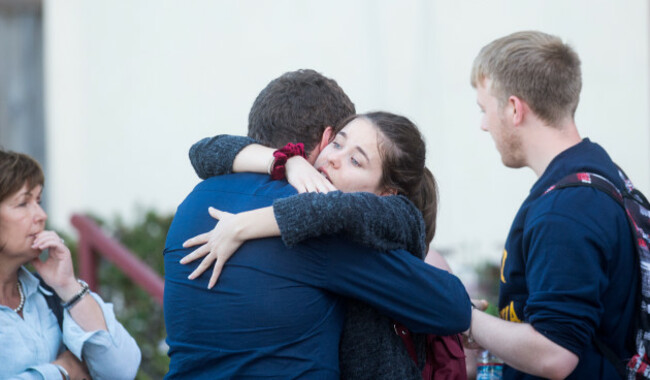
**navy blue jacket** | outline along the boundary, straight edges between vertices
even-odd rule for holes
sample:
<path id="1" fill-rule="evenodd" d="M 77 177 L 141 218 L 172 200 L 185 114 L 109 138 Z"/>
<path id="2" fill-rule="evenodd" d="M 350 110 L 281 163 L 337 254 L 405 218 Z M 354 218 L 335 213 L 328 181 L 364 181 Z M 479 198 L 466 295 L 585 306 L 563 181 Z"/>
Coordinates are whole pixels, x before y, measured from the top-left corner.
<path id="1" fill-rule="evenodd" d="M 611 159 L 600 146 L 586 139 L 556 156 L 535 184 L 517 214 L 511 228 L 503 254 L 499 306 L 501 317 L 508 320 L 527 322 L 552 341 L 574 353 L 579 357 L 579 364 L 568 379 L 614 379 L 618 377 L 613 367 L 594 347 L 592 339 L 597 336 L 622 359 L 631 355 L 626 343 L 631 341 L 638 277 L 632 234 L 623 208 L 603 192 L 592 188 L 576 187 L 552 191 L 545 195 L 544 191 L 567 175 L 583 171 L 594 172 L 607 178 L 623 191 L 624 186 Z M 504 370 L 504 379 L 529 379 L 534 378 L 506 366 Z"/>
<path id="2" fill-rule="evenodd" d="M 289 249 L 280 238 L 259 239 L 245 243 L 228 262 L 216 286 L 211 290 L 206 289 L 210 273 L 206 272 L 197 280 L 191 281 L 186 278 L 198 264 L 181 265 L 178 261 L 192 249 L 182 249 L 182 243 L 188 238 L 211 229 L 215 222 L 207 213 L 208 205 L 233 213 L 271 205 L 274 199 L 295 194 L 295 189 L 283 181 L 271 181 L 267 175 L 243 173 L 209 178 L 198 185 L 179 207 L 168 234 L 165 251 L 165 290 L 164 309 L 170 360 L 169 379 L 278 378 L 336 379 L 339 375 L 338 347 L 345 305 L 340 296 L 358 298 L 417 332 L 452 334 L 468 329 L 470 316 L 469 299 L 461 282 L 454 276 L 428 265 L 406 251 L 377 252 L 333 235 L 308 240 Z"/>

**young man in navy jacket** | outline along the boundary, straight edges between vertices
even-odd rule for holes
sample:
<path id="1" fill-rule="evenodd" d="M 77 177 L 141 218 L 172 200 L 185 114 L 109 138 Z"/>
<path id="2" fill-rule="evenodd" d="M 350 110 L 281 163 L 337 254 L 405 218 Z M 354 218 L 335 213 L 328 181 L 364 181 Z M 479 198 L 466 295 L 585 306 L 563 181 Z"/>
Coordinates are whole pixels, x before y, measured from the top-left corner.
<path id="1" fill-rule="evenodd" d="M 462 284 L 455 276 L 431 266 L 404 251 L 378 252 L 352 243 L 341 238 L 322 237 L 288 248 L 280 238 L 259 239 L 245 243 L 232 258 L 223 272 L 216 287 L 207 290 L 207 275 L 191 281 L 187 278 L 196 265 L 180 265 L 179 260 L 193 250 L 181 247 L 186 239 L 214 228 L 214 221 L 207 212 L 208 205 L 234 213 L 271 205 L 274 199 L 295 194 L 295 189 L 284 181 L 272 181 L 268 175 L 241 173 L 209 178 L 198 185 L 180 205 L 168 234 L 165 251 L 165 291 L 164 308 L 170 359 L 169 379 L 278 378 L 339 379 L 338 347 L 344 312 L 343 296 L 357 298 L 407 326 L 414 332 L 427 332 L 447 335 L 465 330 L 469 326 L 470 302 Z M 354 112 L 354 106 L 336 83 L 310 69 L 285 74 L 270 83 L 258 96 L 249 114 L 249 136 L 264 144 L 278 148 L 290 141 L 303 141 L 311 164 L 328 139 L 323 138 L 326 129 Z"/>
<path id="2" fill-rule="evenodd" d="M 606 178 L 621 190 L 625 188 L 615 165 L 602 147 L 579 136 L 574 120 L 581 87 L 580 61 L 576 53 L 557 37 L 538 32 L 519 32 L 496 40 L 484 47 L 475 60 L 471 78 L 483 116 L 481 128 L 491 134 L 504 165 L 513 168 L 530 167 L 539 177 L 514 219 L 503 253 L 500 281 L 499 307 L 501 320 L 473 309 L 469 335 L 478 344 L 504 360 L 504 379 L 557 378 L 584 379 L 611 379 L 619 377 L 614 367 L 594 345 L 593 340 L 598 338 L 622 360 L 630 357 L 638 278 L 632 234 L 623 208 L 602 191 L 582 186 L 543 193 L 565 176 L 580 172 L 593 172 Z"/>

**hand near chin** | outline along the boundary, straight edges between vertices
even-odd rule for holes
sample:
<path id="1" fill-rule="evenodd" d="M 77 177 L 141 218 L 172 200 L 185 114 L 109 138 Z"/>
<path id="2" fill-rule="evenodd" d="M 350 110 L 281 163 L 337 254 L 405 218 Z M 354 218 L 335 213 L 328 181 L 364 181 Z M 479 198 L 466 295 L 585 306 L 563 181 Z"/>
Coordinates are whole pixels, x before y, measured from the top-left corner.
<path id="1" fill-rule="evenodd" d="M 181 259 L 180 264 L 186 264 L 202 257 L 204 258 L 198 267 L 190 274 L 188 278 L 193 280 L 203 274 L 214 262 L 214 268 L 209 283 L 208 288 L 212 288 L 216 283 L 225 264 L 245 240 L 239 239 L 239 233 L 237 219 L 237 214 L 233 214 L 210 207 L 209 212 L 211 216 L 219 221 L 213 230 L 208 232 L 194 237 L 186 241 L 183 245 L 186 248 L 194 246 L 201 245 L 200 247 Z"/>
<path id="2" fill-rule="evenodd" d="M 30 262 L 46 283 L 55 289 L 60 288 L 75 282 L 73 266 L 70 252 L 56 232 L 52 231 L 44 231 L 36 235 L 32 248 L 42 251 L 46 249 L 50 251 L 46 261 L 42 261 L 37 257 Z"/>
<path id="3" fill-rule="evenodd" d="M 310 192 L 316 192 L 325 193 L 337 190 L 331 182 L 322 174 L 317 170 L 306 160 L 302 157 L 298 156 L 294 156 L 287 161 L 286 166 L 286 174 L 287 180 L 299 193 Z"/>

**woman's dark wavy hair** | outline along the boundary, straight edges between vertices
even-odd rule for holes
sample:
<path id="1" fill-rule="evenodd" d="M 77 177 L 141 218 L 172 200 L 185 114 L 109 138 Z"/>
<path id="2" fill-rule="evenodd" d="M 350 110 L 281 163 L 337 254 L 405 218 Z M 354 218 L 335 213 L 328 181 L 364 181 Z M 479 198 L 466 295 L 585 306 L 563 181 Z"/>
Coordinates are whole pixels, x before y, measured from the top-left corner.
<path id="1" fill-rule="evenodd" d="M 44 177 L 42 169 L 39 163 L 29 155 L 5 150 L 0 147 L 0 203 L 8 197 L 21 189 L 26 184 L 29 190 L 39 185 L 44 185 Z"/>
<path id="2" fill-rule="evenodd" d="M 431 242 L 435 234 L 437 213 L 438 195 L 436 180 L 433 175 L 425 165 L 426 155 L 426 146 L 423 136 L 415 124 L 405 117 L 386 112 L 372 112 L 350 116 L 342 121 L 337 128 L 337 132 L 350 122 L 358 118 L 362 118 L 371 122 L 381 134 L 378 141 L 380 154 L 382 159 L 382 178 L 379 186 L 408 198 L 421 212 L 425 222 L 427 245 Z"/>

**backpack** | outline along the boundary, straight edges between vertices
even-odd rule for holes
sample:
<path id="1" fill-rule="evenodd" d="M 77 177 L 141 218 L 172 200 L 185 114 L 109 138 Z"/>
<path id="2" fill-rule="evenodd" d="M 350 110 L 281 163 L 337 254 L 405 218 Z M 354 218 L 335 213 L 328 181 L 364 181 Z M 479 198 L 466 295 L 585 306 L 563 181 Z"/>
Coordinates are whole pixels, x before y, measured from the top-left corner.
<path id="1" fill-rule="evenodd" d="M 623 378 L 632 379 L 650 379 L 650 317 L 650 204 L 644 195 L 634 187 L 624 172 L 618 167 L 619 175 L 625 184 L 626 190 L 623 194 L 607 179 L 597 174 L 586 172 L 571 174 L 546 190 L 544 194 L 557 189 L 578 186 L 589 186 L 602 191 L 610 196 L 626 210 L 627 218 L 634 235 L 637 254 L 635 258 L 639 261 L 640 275 L 639 279 L 640 287 L 634 324 L 635 330 L 635 352 L 629 360 L 622 360 L 615 355 L 613 351 L 598 339 L 594 340 L 596 346 L 603 354 L 617 369 Z"/>
<path id="2" fill-rule="evenodd" d="M 422 376 L 423 380 L 463 380 L 467 379 L 465 360 L 465 356 L 460 335 L 441 336 L 432 334 L 426 334 L 426 358 L 422 372 Z M 414 341 L 410 331 L 405 327 L 399 323 L 395 322 L 393 326 L 397 335 L 401 338 L 409 354 L 416 364 L 418 364 L 418 359 Z"/>

